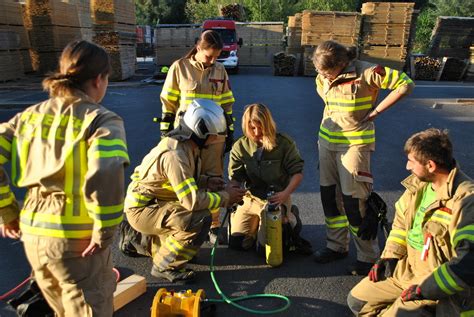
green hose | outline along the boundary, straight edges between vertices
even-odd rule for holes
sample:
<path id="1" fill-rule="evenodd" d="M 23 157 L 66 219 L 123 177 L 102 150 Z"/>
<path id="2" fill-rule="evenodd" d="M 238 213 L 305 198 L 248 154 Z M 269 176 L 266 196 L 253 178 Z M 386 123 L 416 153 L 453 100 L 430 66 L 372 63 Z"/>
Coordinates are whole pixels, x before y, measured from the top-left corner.
<path id="1" fill-rule="evenodd" d="M 289 299 L 285 296 L 277 294 L 260 294 L 248 295 L 239 297 L 231 298 L 224 294 L 220 288 L 215 277 L 214 270 L 214 260 L 216 247 L 218 243 L 218 238 L 216 240 L 211 251 L 210 270 L 210 274 L 215 288 L 218 293 L 222 299 L 207 299 L 206 302 L 224 302 L 244 311 L 255 314 L 273 314 L 282 312 L 288 309 L 291 303 Z M 249 300 L 255 298 L 274 298 L 282 300 L 286 302 L 284 306 L 280 308 L 272 310 L 259 310 L 251 309 L 241 305 L 235 303 L 239 301 Z M 227 210 L 222 223 L 225 223 L 226 218 L 229 214 L 229 210 Z"/>

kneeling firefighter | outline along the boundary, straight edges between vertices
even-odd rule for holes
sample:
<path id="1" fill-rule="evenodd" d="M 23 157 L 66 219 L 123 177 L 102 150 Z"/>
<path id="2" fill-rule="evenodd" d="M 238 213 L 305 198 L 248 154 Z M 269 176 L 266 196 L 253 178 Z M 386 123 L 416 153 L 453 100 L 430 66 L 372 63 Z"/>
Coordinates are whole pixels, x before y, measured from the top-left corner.
<path id="1" fill-rule="evenodd" d="M 257 248 L 266 246 L 266 235 L 265 216 L 267 211 L 273 212 L 276 205 L 280 209 L 283 226 L 283 245 L 285 250 L 294 250 L 304 254 L 312 254 L 311 245 L 299 236 L 302 226 L 297 206 L 291 204 L 291 195 L 299 185 L 303 177 L 302 173 L 304 162 L 301 157 L 294 141 L 288 136 L 277 132 L 275 123 L 268 107 L 262 104 L 252 104 L 246 107 L 242 120 L 242 128 L 244 135 L 235 142 L 230 153 L 229 172 L 229 177 L 234 184 L 247 187 L 247 192 L 243 199 L 243 204 L 239 205 L 230 218 L 229 247 L 242 250 L 251 249 L 257 242 Z"/>
<path id="2" fill-rule="evenodd" d="M 125 211 L 130 225 L 142 234 L 157 236 L 153 240 L 154 247 L 152 275 L 172 281 L 194 279 L 195 272 L 186 268 L 186 264 L 195 256 L 206 237 L 211 223 L 210 210 L 232 204 L 242 200 L 244 190 L 230 186 L 225 186 L 223 178 L 204 176 L 206 171 L 201 168 L 201 150 L 213 143 L 221 135 L 225 135 L 227 127 L 222 108 L 212 101 L 203 99 L 196 99 L 191 103 L 178 127 L 170 132 L 143 160 L 132 175 L 125 202 Z"/>

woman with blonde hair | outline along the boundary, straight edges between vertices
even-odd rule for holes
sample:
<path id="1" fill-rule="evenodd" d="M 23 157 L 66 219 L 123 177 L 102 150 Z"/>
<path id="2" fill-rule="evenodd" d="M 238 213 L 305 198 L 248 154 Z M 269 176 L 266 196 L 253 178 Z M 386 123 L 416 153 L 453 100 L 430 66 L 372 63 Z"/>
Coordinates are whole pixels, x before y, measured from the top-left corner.
<path id="1" fill-rule="evenodd" d="M 74 41 L 67 45 L 60 58 L 59 71 L 48 75 L 42 85 L 50 93 L 50 98 L 17 114 L 10 121 L 0 124 L 0 236 L 16 239 L 21 238 L 35 279 L 45 298 L 57 316 L 113 316 L 113 293 L 116 287 L 115 276 L 113 272 L 111 247 L 116 226 L 120 223 L 123 217 L 124 183 L 124 167 L 129 164 L 123 121 L 119 116 L 100 105 L 108 85 L 108 76 L 111 70 L 109 56 L 103 48 L 86 41 Z M 3 165 L 11 161 L 12 171 L 11 176 L 13 185 L 27 189 L 23 207 L 19 207 L 13 194 Z"/>
<path id="2" fill-rule="evenodd" d="M 237 249 L 251 249 L 257 240 L 257 247 L 265 245 L 265 230 L 262 226 L 262 212 L 267 202 L 281 206 L 283 213 L 283 222 L 291 225 L 297 238 L 301 230 L 301 223 L 297 208 L 291 202 L 291 194 L 297 189 L 303 178 L 303 168 L 304 162 L 301 157 L 294 141 L 287 135 L 278 132 L 270 110 L 263 104 L 256 103 L 247 106 L 242 119 L 242 128 L 244 135 L 237 140 L 233 146 L 230 154 L 229 171 L 229 179 L 236 185 L 245 186 L 248 190 L 243 200 L 243 204 L 237 207 L 236 211 L 231 216 L 231 227 L 229 239 L 229 247 Z M 303 253 L 312 253 L 309 246 L 302 239 L 295 242 L 297 250 Z M 272 193 L 269 198 L 268 193 Z"/>

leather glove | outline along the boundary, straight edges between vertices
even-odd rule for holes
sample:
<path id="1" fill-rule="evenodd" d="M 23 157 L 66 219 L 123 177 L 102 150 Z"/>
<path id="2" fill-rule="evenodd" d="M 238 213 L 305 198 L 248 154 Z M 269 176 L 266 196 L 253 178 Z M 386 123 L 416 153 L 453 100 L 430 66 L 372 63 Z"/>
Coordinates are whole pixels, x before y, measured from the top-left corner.
<path id="1" fill-rule="evenodd" d="M 175 119 L 175 115 L 173 114 L 165 113 L 160 121 L 160 126 L 161 136 L 162 138 L 166 136 L 166 135 L 169 131 L 173 130 L 173 126 Z"/>
<path id="2" fill-rule="evenodd" d="M 232 132 L 229 128 L 227 131 L 227 135 L 225 141 L 225 153 L 227 153 L 231 151 L 234 140 L 233 131 Z"/>
<path id="3" fill-rule="evenodd" d="M 421 289 L 420 286 L 415 284 L 416 285 L 412 285 L 408 288 L 402 291 L 401 298 L 403 302 L 418 300 L 420 300 L 424 299 L 424 298 L 421 293 Z"/>
<path id="4" fill-rule="evenodd" d="M 377 237 L 378 225 L 378 220 L 377 215 L 375 215 L 372 211 L 371 213 L 369 207 L 365 216 L 364 218 L 363 218 L 357 234 L 362 240 L 373 240 Z"/>
<path id="5" fill-rule="evenodd" d="M 369 272 L 368 276 L 370 281 L 375 282 L 376 282 L 384 280 L 389 277 L 392 277 L 396 266 L 398 261 L 398 259 L 392 258 L 382 258 L 378 259 Z"/>

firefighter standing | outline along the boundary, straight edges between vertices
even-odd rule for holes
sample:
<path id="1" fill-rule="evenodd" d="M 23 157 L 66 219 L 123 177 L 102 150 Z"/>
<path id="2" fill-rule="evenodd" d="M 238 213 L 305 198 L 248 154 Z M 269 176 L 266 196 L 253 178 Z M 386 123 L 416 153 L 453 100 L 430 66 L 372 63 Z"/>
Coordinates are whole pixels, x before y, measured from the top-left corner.
<path id="1" fill-rule="evenodd" d="M 370 169 L 370 156 L 375 147 L 375 133 L 373 120 L 410 92 L 414 86 L 412 80 L 403 72 L 356 60 L 356 48 L 347 48 L 333 41 L 326 41 L 318 46 L 313 57 L 313 61 L 318 73 L 316 80 L 317 91 L 326 104 L 319 132 L 319 162 L 321 198 L 326 221 L 327 239 L 326 247 L 315 252 L 315 262 L 326 263 L 348 256 L 349 230 L 353 235 L 357 251 L 357 263 L 349 269 L 351 274 L 366 274 L 379 255 L 378 243 L 376 238 L 377 222 L 373 215 L 366 215 L 366 202 L 371 190 L 373 179 Z M 393 91 L 377 105 L 376 103 L 379 89 L 389 89 Z"/>
<path id="2" fill-rule="evenodd" d="M 28 189 L 21 211 L 11 190 L 4 169 L 0 167 L 0 227 L 2 236 L 22 239 L 27 257 L 33 270 L 34 276 L 45 298 L 58 316 L 113 316 L 113 295 L 116 285 L 110 248 L 116 227 L 123 218 L 124 168 L 129 162 L 122 118 L 99 105 L 106 92 L 110 67 L 109 57 L 104 49 L 85 41 L 77 41 L 69 44 L 64 50 L 60 59 L 60 71 L 49 76 L 43 82 L 43 87 L 50 92 L 51 98 L 18 114 L 8 122 L 0 125 L 0 164 L 11 162 L 13 184 Z"/>
<path id="3" fill-rule="evenodd" d="M 472 270 L 474 263 L 474 182 L 457 167 L 452 155 L 452 146 L 446 132 L 432 128 L 418 133 L 409 138 L 405 145 L 405 151 L 408 157 L 407 168 L 413 174 L 401 183 L 407 189 L 395 205 L 395 219 L 383 253 L 366 278 L 353 288 L 348 297 L 348 303 L 352 311 L 357 315 L 410 316 L 472 316 L 474 312 L 474 275 Z"/>
<path id="4" fill-rule="evenodd" d="M 250 249 L 258 239 L 259 246 L 265 246 L 265 227 L 261 225 L 263 217 L 262 213 L 267 201 L 267 194 L 271 191 L 275 191 L 274 195 L 269 198 L 270 203 L 283 206 L 283 212 L 285 221 L 290 223 L 297 238 L 301 230 L 301 222 L 297 208 L 291 202 L 291 194 L 297 189 L 303 178 L 303 167 L 304 163 L 294 142 L 288 135 L 277 133 L 276 126 L 269 109 L 264 104 L 252 104 L 246 107 L 242 120 L 242 128 L 244 135 L 235 142 L 230 154 L 229 177 L 233 183 L 247 187 L 248 191 L 243 200 L 243 205 L 237 207 L 236 211 L 231 216 L 231 229 L 229 241 L 229 246 L 236 249 Z M 304 253 L 312 253 L 310 245 L 300 243 L 303 241 L 294 241 L 298 250 Z"/>
<path id="5" fill-rule="evenodd" d="M 207 166 L 208 176 L 216 176 L 223 177 L 223 159 L 224 151 L 229 152 L 232 145 L 234 128 L 233 122 L 232 107 L 235 100 L 230 87 L 228 74 L 221 63 L 216 62 L 223 48 L 223 43 L 218 31 L 208 30 L 203 32 L 194 48 L 183 58 L 176 61 L 171 65 L 160 95 L 162 106 L 162 117 L 160 125 L 162 136 L 178 125 L 189 104 L 196 98 L 213 100 L 224 109 L 227 126 L 227 137 L 219 136 L 220 142 L 213 144 L 209 150 L 203 148 L 202 155 L 203 165 Z M 219 226 L 219 208 L 212 211 L 213 220 L 210 235 L 211 240 L 217 238 L 216 233 Z"/>
<path id="6" fill-rule="evenodd" d="M 211 223 L 210 210 L 230 205 L 241 200 L 244 193 L 243 189 L 233 187 L 229 185 L 225 187 L 221 178 L 207 176 L 201 158 L 203 149 L 215 142 L 220 142 L 219 136 L 226 134 L 227 129 L 223 109 L 212 101 L 204 99 L 195 99 L 189 106 L 177 128 L 171 131 L 160 142 L 143 160 L 132 175 L 132 181 L 128 189 L 125 204 L 125 209 L 129 223 L 136 230 L 145 234 L 159 236 L 155 244 L 158 248 L 153 257 L 152 275 L 174 282 L 194 279 L 195 273 L 190 269 L 186 268 L 186 264 L 195 256 L 205 239 Z"/>

